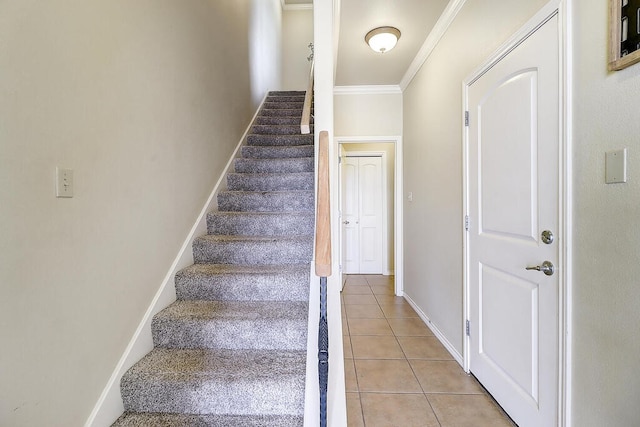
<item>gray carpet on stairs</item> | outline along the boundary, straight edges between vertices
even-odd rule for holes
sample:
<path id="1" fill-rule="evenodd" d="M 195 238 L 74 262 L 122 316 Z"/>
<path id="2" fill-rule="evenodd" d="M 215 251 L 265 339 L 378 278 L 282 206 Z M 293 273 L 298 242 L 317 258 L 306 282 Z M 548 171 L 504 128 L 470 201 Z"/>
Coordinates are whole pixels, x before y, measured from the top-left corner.
<path id="1" fill-rule="evenodd" d="M 151 426 L 203 427 L 208 426 L 272 426 L 291 427 L 303 425 L 309 288 L 309 265 L 312 255 L 314 216 L 314 162 L 313 135 L 300 135 L 299 128 L 304 92 L 270 92 L 257 117 L 231 173 L 227 174 L 227 189 L 218 194 L 218 210 L 207 215 L 208 234 L 195 239 L 193 246 L 195 264 L 177 273 L 175 279 L 177 301 L 154 316 L 152 323 L 154 349 L 127 371 L 121 380 L 121 391 L 125 412 L 113 425 L 118 427 Z"/>

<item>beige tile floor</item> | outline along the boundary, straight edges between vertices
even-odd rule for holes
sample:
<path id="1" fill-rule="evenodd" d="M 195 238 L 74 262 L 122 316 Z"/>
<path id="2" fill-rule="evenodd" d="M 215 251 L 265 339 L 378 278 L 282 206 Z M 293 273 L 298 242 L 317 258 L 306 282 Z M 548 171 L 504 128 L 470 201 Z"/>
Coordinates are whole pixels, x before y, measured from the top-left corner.
<path id="1" fill-rule="evenodd" d="M 368 275 L 348 275 L 342 295 L 342 310 L 348 423 L 348 427 L 467 427 L 512 427 L 515 426 L 472 376 L 466 374 L 403 297 L 394 297 L 392 276 Z"/>

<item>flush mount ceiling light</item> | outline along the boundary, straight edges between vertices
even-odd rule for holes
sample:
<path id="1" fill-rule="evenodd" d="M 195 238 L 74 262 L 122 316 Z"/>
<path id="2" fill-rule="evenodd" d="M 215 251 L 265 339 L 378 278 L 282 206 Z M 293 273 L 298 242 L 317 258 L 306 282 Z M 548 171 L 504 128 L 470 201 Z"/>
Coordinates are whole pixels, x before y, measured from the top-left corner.
<path id="1" fill-rule="evenodd" d="M 384 53 L 389 51 L 394 48 L 401 34 L 397 28 L 386 26 L 373 29 L 366 34 L 365 39 L 367 43 L 375 52 Z"/>

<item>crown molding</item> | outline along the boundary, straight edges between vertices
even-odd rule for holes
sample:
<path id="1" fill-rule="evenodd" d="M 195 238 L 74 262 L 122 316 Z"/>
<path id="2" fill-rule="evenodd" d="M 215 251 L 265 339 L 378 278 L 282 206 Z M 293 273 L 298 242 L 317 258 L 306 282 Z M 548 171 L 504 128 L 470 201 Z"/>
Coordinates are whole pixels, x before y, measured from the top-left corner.
<path id="1" fill-rule="evenodd" d="M 406 89 L 445 33 L 463 6 L 466 0 L 450 0 L 420 49 L 409 67 L 405 73 L 399 86 L 403 92 Z"/>
<path id="2" fill-rule="evenodd" d="M 401 87 L 397 85 L 361 85 L 357 86 L 334 86 L 334 95 L 353 95 L 376 94 L 401 94 L 402 92 Z"/>
<path id="3" fill-rule="evenodd" d="M 286 5 L 285 0 L 280 0 L 282 10 L 286 11 L 307 10 L 312 10 L 313 8 L 313 4 L 287 4 Z"/>

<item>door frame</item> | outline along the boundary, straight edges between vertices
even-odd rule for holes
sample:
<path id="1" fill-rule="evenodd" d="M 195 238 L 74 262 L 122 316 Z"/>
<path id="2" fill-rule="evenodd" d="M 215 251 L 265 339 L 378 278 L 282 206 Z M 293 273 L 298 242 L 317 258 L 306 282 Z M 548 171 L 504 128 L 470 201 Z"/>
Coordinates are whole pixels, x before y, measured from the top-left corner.
<path id="1" fill-rule="evenodd" d="M 382 209 L 381 215 L 382 219 L 382 237 L 381 241 L 382 251 L 382 270 L 384 274 L 390 273 L 389 267 L 388 244 L 389 243 L 388 236 L 389 232 L 388 227 L 388 209 L 386 209 L 389 197 L 386 185 L 383 186 L 381 205 Z M 386 163 L 387 159 L 386 152 L 382 151 L 346 151 L 346 157 L 381 157 L 381 179 L 383 183 L 386 183 L 388 176 L 388 172 Z M 344 195 L 341 192 L 340 208 L 341 210 Z M 340 256 L 341 266 L 343 254 L 341 252 Z M 339 178 L 342 179 L 342 174 Z M 342 246 L 339 247 L 342 251 Z"/>
<path id="2" fill-rule="evenodd" d="M 402 157 L 403 153 L 401 136 L 333 136 L 337 144 L 358 144 L 393 143 L 395 148 L 394 155 L 394 196 L 393 200 L 394 206 L 394 276 L 395 295 L 399 296 L 403 296 L 403 237 L 402 233 L 403 227 L 403 164 Z M 335 218 L 340 218 L 340 205 L 333 209 Z M 339 245 L 343 244 L 341 235 Z M 339 153 L 341 150 L 335 150 Z M 387 235 L 387 244 L 388 242 L 388 233 Z"/>
<path id="3" fill-rule="evenodd" d="M 463 222 L 469 214 L 469 165 L 468 160 L 469 138 L 468 128 L 465 124 L 465 113 L 468 109 L 468 90 L 470 86 L 543 24 L 554 15 L 558 14 L 559 66 L 559 81 L 560 85 L 559 102 L 559 194 L 558 231 L 562 244 L 559 250 L 558 324 L 558 403 L 557 426 L 571 426 L 570 404 L 571 400 L 571 350 L 572 328 L 571 322 L 572 308 L 572 166 L 571 158 L 572 146 L 572 120 L 571 88 L 572 84 L 571 39 L 571 12 L 572 0 L 552 0 L 546 5 L 467 77 L 462 84 L 463 101 L 462 106 L 461 123 L 463 134 Z M 461 323 L 463 331 L 463 367 L 466 372 L 470 373 L 470 347 L 469 338 L 466 333 L 466 321 L 470 318 L 469 247 L 469 234 L 467 230 L 463 235 L 463 318 Z"/>

